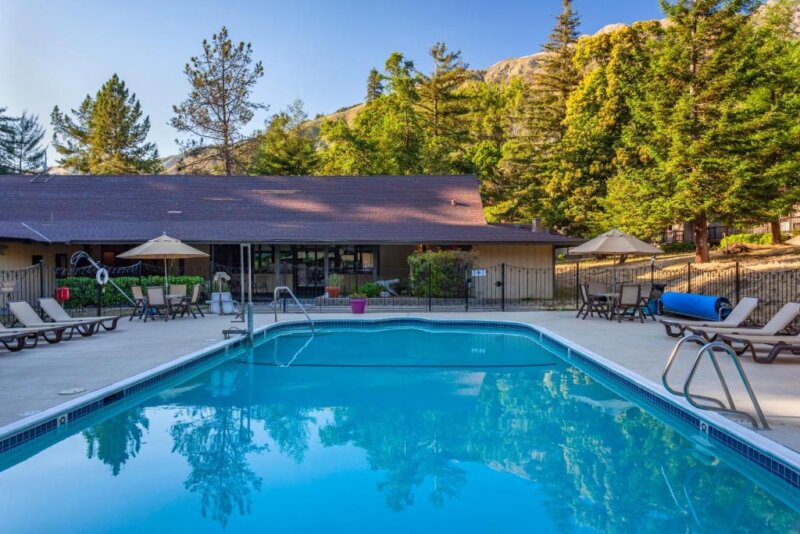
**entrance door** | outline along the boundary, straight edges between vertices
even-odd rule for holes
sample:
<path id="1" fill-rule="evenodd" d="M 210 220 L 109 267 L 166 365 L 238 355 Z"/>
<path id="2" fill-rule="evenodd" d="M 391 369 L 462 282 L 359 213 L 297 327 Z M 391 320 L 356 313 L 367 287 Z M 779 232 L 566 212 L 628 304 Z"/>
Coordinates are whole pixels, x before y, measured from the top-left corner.
<path id="1" fill-rule="evenodd" d="M 299 246 L 295 248 L 294 269 L 294 291 L 298 296 L 307 297 L 315 297 L 324 294 L 324 251 L 323 247 L 306 246 Z"/>

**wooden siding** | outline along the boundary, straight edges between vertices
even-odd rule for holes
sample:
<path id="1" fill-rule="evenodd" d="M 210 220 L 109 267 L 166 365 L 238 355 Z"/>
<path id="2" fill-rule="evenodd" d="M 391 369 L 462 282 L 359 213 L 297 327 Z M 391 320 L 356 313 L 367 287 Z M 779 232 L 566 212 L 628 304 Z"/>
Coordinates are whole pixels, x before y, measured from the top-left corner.
<path id="1" fill-rule="evenodd" d="M 500 281 L 501 271 L 497 266 L 504 264 L 506 273 L 505 280 L 506 295 L 510 298 L 531 299 L 553 299 L 554 259 L 552 245 L 515 245 L 475 245 L 472 250 L 476 255 L 476 267 L 487 269 L 487 275 L 492 280 L 484 280 L 482 284 L 475 283 L 473 287 L 478 298 L 486 296 L 479 294 L 486 288 L 490 289 L 495 283 Z"/>

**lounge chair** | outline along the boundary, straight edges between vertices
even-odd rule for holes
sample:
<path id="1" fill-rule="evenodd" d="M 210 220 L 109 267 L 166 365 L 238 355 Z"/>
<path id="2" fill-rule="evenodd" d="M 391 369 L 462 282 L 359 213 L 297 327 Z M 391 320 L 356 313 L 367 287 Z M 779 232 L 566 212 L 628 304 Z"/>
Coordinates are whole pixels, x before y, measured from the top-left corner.
<path id="1" fill-rule="evenodd" d="M 685 328 L 692 333 L 700 336 L 709 342 L 715 341 L 719 335 L 762 336 L 775 336 L 781 331 L 791 324 L 800 314 L 800 303 L 791 302 L 784 305 L 763 327 L 757 328 L 731 327 L 726 328 L 722 327 L 696 327 L 688 326 Z"/>
<path id="2" fill-rule="evenodd" d="M 727 334 L 719 334 L 717 339 L 731 346 L 739 356 L 744 354 L 750 352 L 754 361 L 758 363 L 768 364 L 773 362 L 781 352 L 789 351 L 800 356 L 800 335 L 779 335 L 775 336 L 757 335 Z M 766 356 L 758 356 L 762 352 L 767 352 Z"/>
<path id="3" fill-rule="evenodd" d="M 582 303 L 575 318 L 581 317 L 583 321 L 588 316 L 593 316 L 595 312 L 602 317 L 607 318 L 609 311 L 607 299 L 601 300 L 590 293 L 590 284 L 582 284 L 579 286 Z"/>
<path id="4" fill-rule="evenodd" d="M 131 292 L 135 303 L 134 308 L 129 319 L 130 322 L 134 317 L 141 318 L 145 312 L 146 300 L 140 286 L 131 286 Z"/>
<path id="5" fill-rule="evenodd" d="M 166 299 L 163 286 L 147 287 L 147 300 L 146 309 L 144 313 L 144 321 L 146 322 L 149 316 L 154 319 L 156 315 L 161 315 L 165 321 L 168 319 L 172 312 L 171 307 L 171 302 Z"/>
<path id="6" fill-rule="evenodd" d="M 746 321 L 756 308 L 760 300 L 753 297 L 744 297 L 739 302 L 731 311 L 727 317 L 721 321 L 697 320 L 685 320 L 663 319 L 661 321 L 665 328 L 667 335 L 674 337 L 682 337 L 687 327 L 693 327 L 736 328 Z"/>
<path id="7" fill-rule="evenodd" d="M 83 337 L 87 337 L 93 335 L 96 329 L 96 324 L 92 321 L 47 322 L 43 321 L 31 306 L 27 302 L 21 301 L 8 303 L 9 309 L 17 321 L 27 329 L 43 330 L 41 331 L 60 329 L 60 336 L 57 341 L 51 341 L 54 337 L 49 338 L 43 335 L 48 342 L 53 343 L 63 340 L 70 340 L 76 331 Z"/>
<path id="8" fill-rule="evenodd" d="M 182 318 L 186 314 L 191 314 L 196 319 L 196 312 L 200 314 L 202 318 L 204 315 L 199 305 L 199 297 L 201 288 L 201 284 L 196 284 L 193 288 L 191 297 L 184 297 L 173 311 L 173 319 L 179 311 Z"/>
<path id="9" fill-rule="evenodd" d="M 8 350 L 12 352 L 20 351 L 24 348 L 33 348 L 37 345 L 39 336 L 39 330 L 35 329 L 9 329 L 0 324 L 0 343 Z"/>
<path id="10" fill-rule="evenodd" d="M 56 322 L 67 323 L 71 321 L 80 321 L 88 323 L 93 322 L 107 331 L 115 330 L 118 322 L 121 317 L 120 315 L 112 316 L 91 317 L 83 318 L 72 318 L 54 298 L 40 298 L 39 301 L 40 306 L 46 315 Z"/>

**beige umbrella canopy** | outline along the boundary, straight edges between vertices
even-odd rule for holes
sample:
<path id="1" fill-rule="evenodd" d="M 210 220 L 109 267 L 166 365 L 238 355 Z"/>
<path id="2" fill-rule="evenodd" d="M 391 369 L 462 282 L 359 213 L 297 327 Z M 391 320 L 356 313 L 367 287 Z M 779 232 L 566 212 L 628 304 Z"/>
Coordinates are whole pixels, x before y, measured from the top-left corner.
<path id="1" fill-rule="evenodd" d="M 631 255 L 652 255 L 664 253 L 662 250 L 616 229 L 614 229 L 600 235 L 585 243 L 569 250 L 569 255 L 590 255 L 601 256 L 610 255 L 614 256 Z M 615 259 L 612 274 L 612 291 L 616 291 L 616 261 Z"/>
<path id="2" fill-rule="evenodd" d="M 167 260 L 174 259 L 186 259 L 202 257 L 208 257 L 208 254 L 204 252 L 187 245 L 179 240 L 165 234 L 150 240 L 143 244 L 118 255 L 119 258 L 138 259 L 159 259 L 164 260 L 164 284 L 166 290 L 167 282 Z"/>

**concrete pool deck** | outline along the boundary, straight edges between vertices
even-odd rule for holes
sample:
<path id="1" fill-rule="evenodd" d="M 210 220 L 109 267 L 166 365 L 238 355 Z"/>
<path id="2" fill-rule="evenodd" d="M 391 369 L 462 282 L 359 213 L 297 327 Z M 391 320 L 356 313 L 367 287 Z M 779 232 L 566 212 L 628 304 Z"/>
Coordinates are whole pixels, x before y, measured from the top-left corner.
<path id="1" fill-rule="evenodd" d="M 115 332 L 101 332 L 89 338 L 79 338 L 53 345 L 42 343 L 35 349 L 12 353 L 0 349 L 0 427 L 216 343 L 223 339 L 222 330 L 243 324 L 231 322 L 231 317 L 209 316 L 203 319 L 147 322 L 122 320 Z M 576 320 L 573 312 L 415 312 L 371 313 L 361 317 L 368 319 L 391 317 L 422 317 L 445 320 L 462 319 L 524 322 L 539 326 L 564 337 L 656 383 L 661 390 L 661 372 L 677 339 L 665 336 L 663 327 L 659 323 L 614 322 L 598 319 Z M 800 396 L 796 374 L 800 368 L 800 358 L 786 354 L 770 365 L 755 364 L 748 356 L 740 359 L 773 430 L 759 431 L 762 435 L 796 451 L 800 451 Z M 706 361 L 695 379 L 695 392 L 719 397 L 722 393 L 710 365 Z M 752 409 L 729 361 L 720 358 L 738 407 L 752 413 Z M 680 387 L 698 347 L 686 346 L 674 367 L 672 384 Z M 312 315 L 314 319 L 350 319 L 355 317 L 345 313 L 321 313 Z M 255 326 L 273 323 L 273 317 L 269 314 L 255 314 Z M 281 314 L 280 321 L 302 321 L 300 314 Z M 72 390 L 81 390 L 72 394 L 61 394 Z"/>

